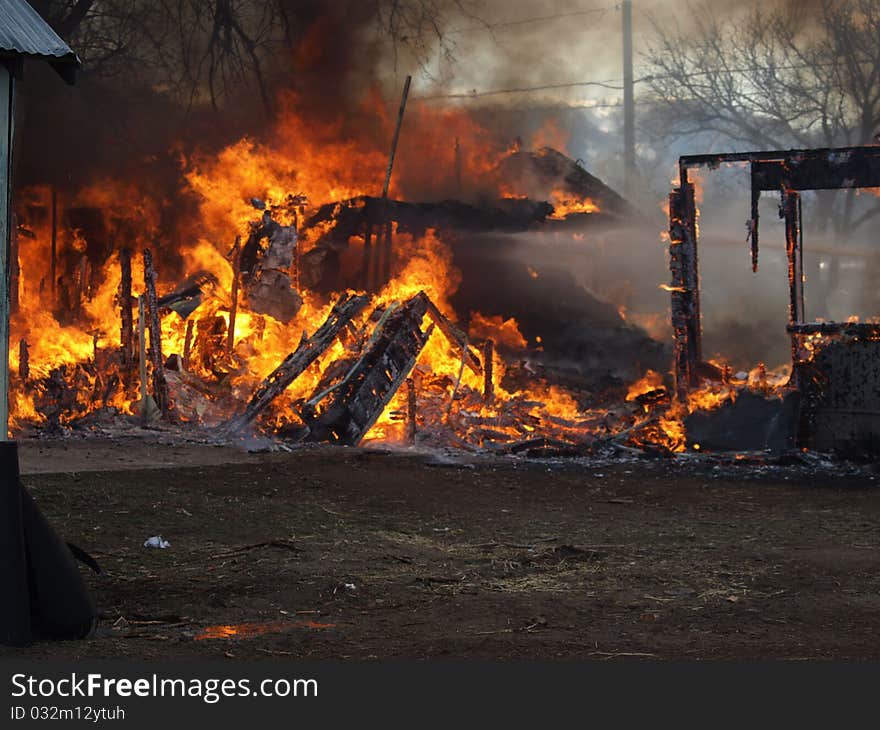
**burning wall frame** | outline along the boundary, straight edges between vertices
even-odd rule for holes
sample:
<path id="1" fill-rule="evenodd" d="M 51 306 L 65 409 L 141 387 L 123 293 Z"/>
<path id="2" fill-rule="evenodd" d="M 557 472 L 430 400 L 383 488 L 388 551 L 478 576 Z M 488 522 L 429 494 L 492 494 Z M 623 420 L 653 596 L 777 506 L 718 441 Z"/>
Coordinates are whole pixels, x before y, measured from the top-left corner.
<path id="1" fill-rule="evenodd" d="M 850 387 L 835 387 L 834 378 L 846 380 L 846 385 L 858 377 L 853 373 L 856 362 L 874 362 L 874 356 L 857 357 L 855 348 L 849 348 L 825 358 L 826 362 L 808 369 L 802 353 L 808 338 L 818 335 L 841 336 L 880 356 L 878 325 L 843 322 L 807 322 L 804 303 L 803 238 L 801 193 L 805 191 L 854 189 L 880 187 L 880 146 L 749 152 L 682 156 L 679 161 L 679 185 L 672 190 L 669 200 L 669 220 L 671 287 L 671 316 L 674 340 L 673 372 L 677 399 L 684 403 L 691 388 L 699 385 L 703 368 L 697 214 L 695 188 L 688 171 L 698 168 L 716 169 L 725 164 L 749 164 L 751 180 L 751 214 L 748 225 L 753 271 L 757 271 L 759 254 L 759 203 L 762 191 L 780 192 L 780 216 L 784 218 L 790 299 L 788 331 L 792 349 L 792 373 L 791 386 L 805 392 L 812 404 L 811 424 L 814 432 L 811 437 L 799 439 L 816 445 L 815 431 L 818 411 L 824 409 L 828 434 L 836 430 L 830 423 L 844 415 L 850 431 L 863 441 L 866 434 L 871 441 L 870 452 L 880 452 L 880 407 L 839 397 L 840 392 L 855 392 Z M 830 436 L 817 444 L 836 446 L 838 437 Z M 880 382 L 880 368 L 868 366 Z"/>

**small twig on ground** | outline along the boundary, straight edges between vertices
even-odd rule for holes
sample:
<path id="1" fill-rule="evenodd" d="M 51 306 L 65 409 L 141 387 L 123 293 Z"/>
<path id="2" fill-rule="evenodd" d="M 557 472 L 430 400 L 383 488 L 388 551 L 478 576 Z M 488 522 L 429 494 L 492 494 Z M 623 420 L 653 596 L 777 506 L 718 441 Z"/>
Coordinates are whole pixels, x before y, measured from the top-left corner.
<path id="1" fill-rule="evenodd" d="M 281 540 L 274 539 L 246 545 L 235 548 L 210 556 L 212 560 L 230 557 L 252 550 L 267 547 L 273 547 L 287 549 L 295 552 L 299 552 L 299 548 L 290 540 Z"/>

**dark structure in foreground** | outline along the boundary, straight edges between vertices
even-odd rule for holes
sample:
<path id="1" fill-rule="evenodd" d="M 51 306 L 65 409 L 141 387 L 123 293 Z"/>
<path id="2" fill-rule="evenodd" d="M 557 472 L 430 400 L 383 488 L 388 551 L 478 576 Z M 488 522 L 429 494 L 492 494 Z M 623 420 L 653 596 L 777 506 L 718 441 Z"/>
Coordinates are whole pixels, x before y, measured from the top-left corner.
<path id="1" fill-rule="evenodd" d="M 59 538 L 20 482 L 17 443 L 8 439 L 8 356 L 11 265 L 11 190 L 16 86 L 26 58 L 42 60 L 52 65 L 68 83 L 73 83 L 79 62 L 75 54 L 25 0 L 4 0 L 0 14 L 0 596 L 0 645 L 25 645 L 37 638 L 70 639 L 82 637 L 92 630 L 97 619 L 97 611 L 74 562 L 74 554 L 85 555 L 79 548 L 73 550 Z"/>
<path id="2" fill-rule="evenodd" d="M 880 326 L 872 324 L 806 321 L 804 301 L 802 206 L 801 191 L 880 187 L 880 147 L 852 147 L 847 148 L 684 156 L 679 160 L 680 182 L 670 195 L 669 215 L 672 323 L 674 332 L 674 370 L 677 398 L 683 402 L 692 388 L 699 386 L 706 370 L 702 356 L 697 221 L 694 184 L 689 180 L 689 170 L 701 167 L 716 169 L 723 164 L 742 164 L 750 166 L 752 193 L 749 226 L 753 270 L 757 270 L 759 255 L 759 200 L 762 192 L 775 191 L 780 193 L 780 216 L 784 218 L 790 296 L 788 334 L 791 338 L 792 374 L 789 389 L 800 402 L 787 429 L 795 446 L 862 456 L 876 456 L 880 451 Z"/>

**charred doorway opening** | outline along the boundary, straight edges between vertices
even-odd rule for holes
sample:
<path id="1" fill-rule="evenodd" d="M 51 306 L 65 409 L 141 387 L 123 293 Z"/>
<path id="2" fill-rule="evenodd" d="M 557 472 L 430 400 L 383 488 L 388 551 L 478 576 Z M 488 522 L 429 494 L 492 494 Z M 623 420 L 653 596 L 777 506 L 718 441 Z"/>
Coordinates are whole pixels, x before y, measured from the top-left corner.
<path id="1" fill-rule="evenodd" d="M 703 414 L 687 423 L 689 444 L 699 449 L 698 437 L 710 441 L 715 449 L 724 449 L 726 437 L 732 449 L 759 447 L 799 447 L 871 458 L 880 453 L 880 324 L 873 322 L 841 322 L 809 321 L 806 314 L 802 193 L 806 191 L 863 189 L 880 187 L 880 147 L 855 147 L 847 148 L 753 152 L 684 156 L 679 159 L 679 182 L 670 195 L 669 215 L 671 316 L 674 339 L 673 369 L 676 398 L 683 403 L 710 380 L 728 381 L 731 374 L 704 361 L 702 339 L 701 290 L 698 249 L 698 214 L 694 184 L 689 173 L 698 168 L 714 170 L 723 165 L 748 165 L 751 178 L 751 210 L 748 227 L 752 269 L 757 272 L 759 261 L 759 202 L 763 192 L 779 193 L 779 215 L 784 221 L 785 250 L 788 266 L 788 323 L 786 328 L 791 350 L 791 375 L 771 398 L 734 399 L 713 414 Z"/>

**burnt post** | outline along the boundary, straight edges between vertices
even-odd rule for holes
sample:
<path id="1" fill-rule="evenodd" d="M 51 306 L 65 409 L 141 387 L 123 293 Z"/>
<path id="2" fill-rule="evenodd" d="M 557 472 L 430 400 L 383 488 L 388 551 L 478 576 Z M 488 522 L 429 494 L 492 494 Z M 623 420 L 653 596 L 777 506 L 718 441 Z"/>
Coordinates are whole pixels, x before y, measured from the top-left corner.
<path id="1" fill-rule="evenodd" d="M 226 352 L 231 355 L 234 347 L 235 326 L 236 322 L 238 305 L 241 251 L 241 240 L 240 236 L 236 236 L 235 243 L 231 253 L 233 276 L 231 288 L 231 302 L 226 347 Z"/>
<path id="2" fill-rule="evenodd" d="M 29 366 L 29 349 L 27 341 L 25 339 L 21 339 L 19 345 L 19 375 L 22 380 L 25 381 L 29 378 L 30 373 Z"/>
<path id="3" fill-rule="evenodd" d="M 298 292 L 302 292 L 301 281 L 301 242 L 299 224 L 299 216 L 295 212 L 293 223 L 297 238 L 293 253 L 292 275 L 291 278 L 294 289 Z"/>
<path id="4" fill-rule="evenodd" d="M 793 327 L 804 322 L 805 314 L 803 283 L 803 241 L 801 196 L 797 191 L 783 190 L 779 216 L 785 219 L 785 234 L 790 294 L 789 309 L 789 326 Z M 799 335 L 792 331 L 792 355 L 793 373 L 797 373 Z"/>
<path id="5" fill-rule="evenodd" d="M 403 119 L 411 83 L 412 77 L 408 75 L 405 80 L 395 131 L 393 138 L 389 157 L 389 161 L 382 193 L 382 198 L 387 199 L 390 186 L 390 182 Z"/>
<path id="6" fill-rule="evenodd" d="M 484 397 L 484 402 L 488 405 L 492 404 L 494 400 L 493 364 L 494 346 L 493 340 L 487 339 L 483 346 L 483 353 Z"/>
<path id="7" fill-rule="evenodd" d="M 417 393 L 415 380 L 412 376 L 406 379 L 407 389 L 407 409 L 406 432 L 406 440 L 410 445 L 415 444 L 417 431 Z"/>
<path id="8" fill-rule="evenodd" d="M 194 322 L 192 319 L 188 319 L 186 328 L 184 344 L 184 349 L 182 357 L 182 369 L 189 372 L 191 357 L 191 352 L 194 326 Z"/>
<path id="9" fill-rule="evenodd" d="M 379 288 L 391 278 L 392 240 L 392 225 L 387 219 L 387 202 L 392 172 L 412 78 L 409 74 L 405 80 L 396 125 L 389 156 L 389 160 L 382 192 L 382 222 L 384 226 L 384 246 L 377 246 L 375 253 L 376 258 L 377 288 Z M 382 249 L 384 249 L 384 268 L 382 260 Z"/>
<path id="10" fill-rule="evenodd" d="M 138 300 L 138 336 L 139 358 L 139 373 L 141 397 L 139 408 L 144 424 L 148 422 L 159 412 L 154 400 L 149 394 L 147 368 L 146 332 L 147 306 L 147 295 L 139 295 Z"/>
<path id="11" fill-rule="evenodd" d="M 152 377 L 153 387 L 153 395 L 160 412 L 164 415 L 169 411 L 167 384 L 164 374 L 164 366 L 161 345 L 161 331 L 156 291 L 156 274 L 153 264 L 153 258 L 150 249 L 145 249 L 143 254 L 144 260 L 144 276 L 149 316 L 148 328 L 150 333 L 150 357 L 153 369 Z"/>
<path id="12" fill-rule="evenodd" d="M 132 284 L 131 251 L 123 248 L 120 252 L 120 263 L 121 275 L 119 293 L 119 298 L 121 329 L 121 351 L 123 368 L 129 370 L 134 363 L 134 342 L 132 300 Z"/>
<path id="13" fill-rule="evenodd" d="M 682 168 L 681 186 L 673 190 L 669 199 L 670 235 L 671 309 L 674 343 L 674 371 L 677 397 L 682 401 L 686 399 L 690 386 L 697 383 L 697 367 L 701 359 L 701 318 L 700 314 L 695 192 L 694 185 L 688 181 L 686 168 Z"/>

